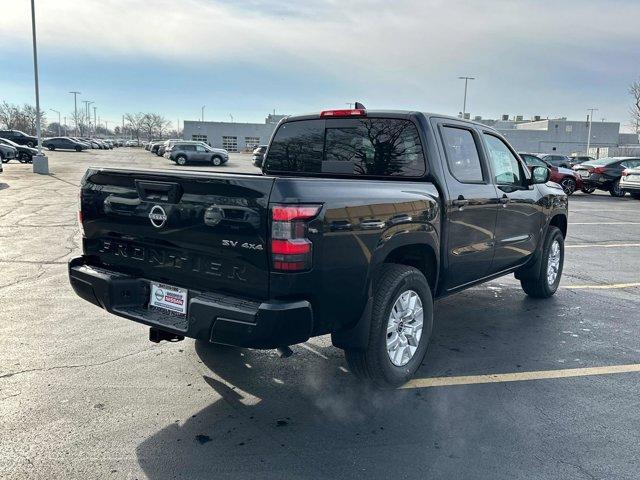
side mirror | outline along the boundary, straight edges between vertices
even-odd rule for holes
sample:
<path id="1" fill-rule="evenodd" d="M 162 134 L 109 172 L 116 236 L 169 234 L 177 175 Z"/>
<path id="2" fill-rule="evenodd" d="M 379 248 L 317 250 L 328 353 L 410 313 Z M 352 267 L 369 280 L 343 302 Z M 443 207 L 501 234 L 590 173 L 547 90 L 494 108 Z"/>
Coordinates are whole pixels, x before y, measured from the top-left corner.
<path id="1" fill-rule="evenodd" d="M 550 171 L 547 167 L 539 166 L 535 166 L 532 171 L 532 175 L 531 184 L 542 184 L 546 183 L 549 179 L 550 175 Z"/>

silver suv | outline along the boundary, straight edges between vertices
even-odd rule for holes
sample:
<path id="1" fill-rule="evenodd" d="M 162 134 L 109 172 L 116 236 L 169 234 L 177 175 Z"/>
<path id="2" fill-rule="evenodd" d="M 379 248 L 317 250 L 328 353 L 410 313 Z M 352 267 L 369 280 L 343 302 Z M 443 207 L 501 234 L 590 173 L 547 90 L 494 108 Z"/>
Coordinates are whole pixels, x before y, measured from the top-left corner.
<path id="1" fill-rule="evenodd" d="M 177 142 L 171 146 L 168 146 L 164 154 L 165 157 L 170 159 L 179 165 L 185 165 L 188 163 L 210 163 L 215 166 L 219 166 L 226 163 L 230 157 L 226 150 L 217 148 L 213 148 L 201 142 Z"/>

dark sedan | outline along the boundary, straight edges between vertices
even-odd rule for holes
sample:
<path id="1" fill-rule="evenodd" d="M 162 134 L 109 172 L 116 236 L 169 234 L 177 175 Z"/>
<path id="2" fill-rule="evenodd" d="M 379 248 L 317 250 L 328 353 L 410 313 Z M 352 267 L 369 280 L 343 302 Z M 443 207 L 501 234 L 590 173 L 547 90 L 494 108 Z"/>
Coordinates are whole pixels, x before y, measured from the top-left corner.
<path id="1" fill-rule="evenodd" d="M 47 148 L 52 151 L 57 149 L 64 150 L 74 150 L 79 152 L 87 148 L 87 144 L 82 143 L 73 139 L 66 137 L 54 137 L 52 138 L 48 138 L 43 141 L 43 147 Z"/>
<path id="2" fill-rule="evenodd" d="M 16 148 L 10 145 L 0 144 L 0 159 L 1 163 L 6 163 L 12 159 L 17 158 L 18 153 Z"/>
<path id="3" fill-rule="evenodd" d="M 578 174 L 582 180 L 583 184 L 583 191 L 588 191 L 592 189 L 597 189 L 607 191 L 614 197 L 621 197 L 625 195 L 625 191 L 620 187 L 620 180 L 625 169 L 630 169 L 640 167 L 640 158 L 632 157 L 608 157 L 582 163 L 573 168 Z"/>
<path id="4" fill-rule="evenodd" d="M 21 145 L 25 145 L 31 147 L 35 147 L 37 144 L 37 138 L 33 136 L 18 130 L 0 130 L 0 138 L 8 139 L 16 143 Z"/>
<path id="5" fill-rule="evenodd" d="M 0 138 L 0 144 L 1 144 L 13 147 L 17 150 L 17 160 L 23 163 L 31 163 L 33 156 L 37 154 L 37 149 L 33 148 L 23 145 L 18 144 L 8 139 Z"/>

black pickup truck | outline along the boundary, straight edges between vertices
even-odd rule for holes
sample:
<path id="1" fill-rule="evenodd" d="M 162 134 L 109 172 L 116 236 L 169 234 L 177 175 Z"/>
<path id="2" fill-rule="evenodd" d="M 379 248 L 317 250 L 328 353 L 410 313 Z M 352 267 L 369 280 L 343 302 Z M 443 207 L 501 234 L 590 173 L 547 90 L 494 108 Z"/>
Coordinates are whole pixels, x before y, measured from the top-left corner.
<path id="1" fill-rule="evenodd" d="M 559 186 L 548 182 L 549 171 L 542 166 L 529 171 L 512 147 L 493 128 L 460 119 L 426 113 L 353 109 L 284 118 L 273 134 L 261 174 L 234 174 L 209 171 L 149 171 L 91 167 L 82 181 L 80 218 L 83 234 L 83 255 L 69 262 L 70 282 L 78 295 L 116 315 L 151 326 L 150 339 L 177 341 L 186 336 L 219 344 L 256 348 L 284 348 L 330 332 L 334 346 L 344 349 L 351 372 L 379 386 L 396 386 L 408 380 L 422 362 L 432 330 L 434 299 L 513 272 L 528 295 L 541 298 L 553 296 L 561 279 L 567 223 L 567 197 Z"/>

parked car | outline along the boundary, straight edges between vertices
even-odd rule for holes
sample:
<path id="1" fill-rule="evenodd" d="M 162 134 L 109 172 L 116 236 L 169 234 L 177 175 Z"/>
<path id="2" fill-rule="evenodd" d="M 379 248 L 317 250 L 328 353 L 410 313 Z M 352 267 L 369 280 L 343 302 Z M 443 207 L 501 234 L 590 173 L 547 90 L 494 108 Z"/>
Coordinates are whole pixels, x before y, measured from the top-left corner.
<path id="1" fill-rule="evenodd" d="M 330 332 L 334 346 L 344 349 L 352 373 L 380 387 L 397 386 L 407 381 L 422 363 L 433 328 L 433 300 L 507 274 L 515 274 L 528 296 L 544 298 L 554 295 L 562 275 L 569 198 L 556 184 L 548 183 L 549 169 L 536 166 L 531 174 L 505 139 L 494 128 L 456 118 L 416 112 L 368 111 L 361 108 L 285 118 L 273 134 L 261 175 L 236 173 L 129 170 L 112 168 L 89 169 L 83 178 L 80 195 L 83 255 L 69 261 L 70 282 L 78 296 L 119 316 L 150 326 L 150 339 L 177 341 L 189 336 L 207 342 L 253 348 L 282 348 Z M 331 229 L 330 225 L 350 225 L 349 230 Z M 375 228 L 363 229 L 364 222 Z"/>
<path id="2" fill-rule="evenodd" d="M 163 142 L 154 142 L 152 143 L 151 144 L 149 150 L 152 154 L 153 153 L 157 154 L 159 148 L 162 143 Z"/>
<path id="3" fill-rule="evenodd" d="M 86 143 L 83 143 L 69 137 L 53 137 L 44 139 L 42 146 L 52 151 L 55 150 L 70 150 L 81 151 L 89 148 Z"/>
<path id="4" fill-rule="evenodd" d="M 567 195 L 571 195 L 578 189 L 582 188 L 582 181 L 575 171 L 562 167 L 557 167 L 548 163 L 539 157 L 537 155 L 523 152 L 518 152 L 520 156 L 526 163 L 530 170 L 538 166 L 548 167 L 551 172 L 549 180 L 559 184 Z"/>
<path id="5" fill-rule="evenodd" d="M 13 159 L 17 159 L 18 155 L 18 151 L 16 147 L 2 143 L 0 143 L 0 163 L 6 163 Z"/>
<path id="6" fill-rule="evenodd" d="M 185 141 L 185 140 L 179 139 L 170 139 L 168 140 L 162 141 L 158 147 L 156 153 L 159 156 L 164 156 L 165 153 L 167 149 L 175 144 L 175 143 L 180 142 L 185 142 Z M 186 141 L 187 142 L 199 143 L 203 143 L 202 142 L 190 141 Z"/>
<path id="7" fill-rule="evenodd" d="M 635 199 L 640 199 L 640 165 L 623 170 L 620 182 L 620 187 L 623 191 L 628 193 Z"/>
<path id="8" fill-rule="evenodd" d="M 138 141 L 136 140 L 129 140 L 125 142 L 125 146 L 130 147 L 139 147 L 140 145 Z"/>
<path id="9" fill-rule="evenodd" d="M 595 160 L 596 159 L 590 156 L 573 155 L 569 157 L 570 166 L 572 167 L 579 164 L 589 161 Z"/>
<path id="10" fill-rule="evenodd" d="M 569 157 L 563 155 L 551 154 L 535 154 L 547 163 L 556 167 L 571 168 L 571 162 Z"/>
<path id="11" fill-rule="evenodd" d="M 252 155 L 252 162 L 254 166 L 261 168 L 263 163 L 264 157 L 267 150 L 267 145 L 261 145 L 259 146 L 253 150 Z"/>
<path id="12" fill-rule="evenodd" d="M 8 139 L 20 145 L 25 145 L 31 147 L 35 147 L 38 142 L 36 137 L 27 134 L 21 131 L 17 130 L 0 130 L 0 138 Z"/>
<path id="13" fill-rule="evenodd" d="M 31 163 L 33 156 L 37 154 L 37 149 L 29 147 L 25 145 L 21 145 L 14 142 L 8 139 L 0 138 L 0 144 L 7 145 L 13 147 L 17 150 L 17 160 L 23 163 Z"/>
<path id="14" fill-rule="evenodd" d="M 622 172 L 626 169 L 640 167 L 640 158 L 630 157 L 607 157 L 599 159 L 585 162 L 581 164 L 577 165 L 573 168 L 581 178 L 583 183 L 584 189 L 597 189 L 607 191 L 614 197 L 621 197 L 625 195 L 625 191 L 620 187 Z"/>
<path id="15" fill-rule="evenodd" d="M 219 166 L 228 162 L 229 154 L 225 149 L 213 148 L 201 142 L 188 142 L 179 142 L 171 145 L 164 155 L 165 156 L 179 165 L 185 165 L 188 163 L 210 163 L 215 166 Z"/>
<path id="16" fill-rule="evenodd" d="M 77 137 L 67 137 L 65 138 L 69 138 L 74 141 L 84 146 L 86 148 L 84 149 L 89 149 L 93 148 L 91 143 L 90 142 Z M 100 147 L 95 147 L 98 148 Z"/>

